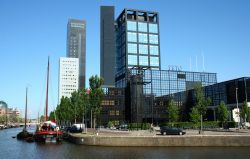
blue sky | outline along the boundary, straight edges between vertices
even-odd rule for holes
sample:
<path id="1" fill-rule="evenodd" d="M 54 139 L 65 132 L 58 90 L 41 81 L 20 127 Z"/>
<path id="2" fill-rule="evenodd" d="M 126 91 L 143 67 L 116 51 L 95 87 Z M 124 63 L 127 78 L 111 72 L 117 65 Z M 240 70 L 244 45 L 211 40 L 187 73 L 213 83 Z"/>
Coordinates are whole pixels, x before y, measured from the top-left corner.
<path id="1" fill-rule="evenodd" d="M 29 109 L 29 117 L 37 117 L 38 112 L 43 113 L 45 100 L 45 83 L 47 58 L 50 54 L 51 62 L 50 97 L 49 99 L 50 111 L 56 107 L 58 99 L 58 75 L 59 57 L 66 56 L 66 42 L 67 22 L 69 18 L 81 19 L 85 19 L 87 23 L 87 48 L 86 52 L 87 60 L 87 79 L 92 75 L 99 74 L 100 40 L 100 28 L 99 24 L 100 18 L 100 5 L 115 5 L 116 18 L 124 8 L 134 8 L 143 10 L 158 11 L 160 18 L 160 36 L 162 69 L 168 69 L 168 65 L 175 65 L 182 66 L 182 70 L 190 70 L 190 58 L 192 62 L 191 67 L 193 71 L 203 71 L 202 54 L 204 55 L 204 66 L 206 72 L 217 72 L 218 82 L 240 77 L 245 76 L 250 76 L 250 7 L 250 0 L 21 0 L 0 0 L 0 7 L 0 99 L 8 103 L 9 107 L 16 107 L 23 110 L 25 103 L 25 87 L 29 85 L 28 105 Z M 198 63 L 198 67 L 196 69 L 196 56 Z"/>

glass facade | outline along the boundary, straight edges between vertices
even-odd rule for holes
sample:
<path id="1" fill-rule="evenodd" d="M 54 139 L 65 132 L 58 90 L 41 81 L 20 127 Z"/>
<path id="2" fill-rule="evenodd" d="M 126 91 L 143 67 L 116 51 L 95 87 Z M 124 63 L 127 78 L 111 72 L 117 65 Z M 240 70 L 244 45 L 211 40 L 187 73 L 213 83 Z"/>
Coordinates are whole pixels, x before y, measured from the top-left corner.
<path id="1" fill-rule="evenodd" d="M 125 9 L 118 17 L 116 20 L 116 25 L 115 29 L 116 33 L 116 84 L 117 87 L 126 87 L 127 78 L 127 69 L 140 66 L 145 67 L 150 67 L 155 70 L 159 70 L 161 66 L 160 53 L 159 39 L 158 12 L 150 12 L 144 11 L 142 12 L 138 10 L 129 9 Z"/>
<path id="2" fill-rule="evenodd" d="M 128 43 L 128 53 L 135 54 L 137 54 L 137 44 L 134 44 Z"/>
<path id="3" fill-rule="evenodd" d="M 159 55 L 159 49 L 157 45 L 150 45 L 150 55 Z"/>
<path id="4" fill-rule="evenodd" d="M 188 90 L 195 88 L 194 87 L 197 83 L 201 83 L 203 85 L 201 86 L 206 86 L 211 85 L 217 83 L 217 78 L 216 73 L 195 72 L 176 71 L 168 70 L 153 70 L 147 69 L 149 70 L 143 70 L 143 81 L 148 84 L 143 85 L 143 90 L 144 94 L 152 94 L 155 96 L 162 96 L 172 94 L 179 92 L 182 92 Z M 135 75 L 139 73 L 139 69 L 130 69 L 130 71 L 129 71 L 131 75 Z M 207 76 L 208 77 L 205 81 L 201 81 L 201 80 L 203 76 Z"/>
<path id="5" fill-rule="evenodd" d="M 139 65 L 144 66 L 148 66 L 148 56 L 139 56 Z"/>
<path id="6" fill-rule="evenodd" d="M 137 42 L 137 38 L 136 33 L 130 32 L 128 32 L 127 35 L 128 42 Z"/>
<path id="7" fill-rule="evenodd" d="M 137 31 L 137 26 L 136 22 L 128 21 L 127 22 L 127 30 L 132 31 Z"/>
<path id="8" fill-rule="evenodd" d="M 141 32 L 147 32 L 147 23 L 138 22 L 138 31 Z"/>
<path id="9" fill-rule="evenodd" d="M 147 34 L 141 33 L 138 34 L 139 38 L 139 43 L 148 43 L 148 38 Z"/>
<path id="10" fill-rule="evenodd" d="M 149 43 L 154 44 L 158 44 L 158 35 L 149 34 Z"/>
<path id="11" fill-rule="evenodd" d="M 158 66 L 159 64 L 159 57 L 152 57 L 151 55 L 150 60 L 150 66 Z"/>
<path id="12" fill-rule="evenodd" d="M 128 65 L 137 65 L 137 56 L 135 55 L 128 55 Z"/>
<path id="13" fill-rule="evenodd" d="M 156 24 L 149 24 L 149 32 L 152 33 L 158 33 L 158 25 Z"/>
<path id="14" fill-rule="evenodd" d="M 139 44 L 139 54 L 148 54 L 148 45 Z"/>

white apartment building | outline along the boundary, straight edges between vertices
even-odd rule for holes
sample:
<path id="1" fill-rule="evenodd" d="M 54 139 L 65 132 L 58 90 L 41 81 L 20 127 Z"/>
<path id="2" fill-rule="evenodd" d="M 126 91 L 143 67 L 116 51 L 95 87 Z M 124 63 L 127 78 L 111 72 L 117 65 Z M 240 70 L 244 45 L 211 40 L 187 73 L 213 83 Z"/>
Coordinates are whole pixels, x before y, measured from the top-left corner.
<path id="1" fill-rule="evenodd" d="M 79 86 L 79 60 L 78 58 L 60 57 L 59 64 L 59 85 L 58 103 L 60 103 L 60 101 L 63 96 L 66 97 L 71 97 L 71 93 L 77 90 L 78 90 Z"/>

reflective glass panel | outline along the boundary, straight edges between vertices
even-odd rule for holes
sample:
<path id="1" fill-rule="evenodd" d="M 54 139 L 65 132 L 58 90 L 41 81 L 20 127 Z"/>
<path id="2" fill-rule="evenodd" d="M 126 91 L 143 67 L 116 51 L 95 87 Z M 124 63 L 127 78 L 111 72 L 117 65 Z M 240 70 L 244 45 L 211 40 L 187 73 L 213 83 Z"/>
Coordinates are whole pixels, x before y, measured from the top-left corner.
<path id="1" fill-rule="evenodd" d="M 148 63 L 148 56 L 139 56 L 139 65 L 146 65 L 147 67 Z"/>
<path id="2" fill-rule="evenodd" d="M 150 65 L 153 66 L 159 66 L 159 57 L 152 57 L 151 55 L 150 60 Z"/>
<path id="3" fill-rule="evenodd" d="M 136 33 L 128 32 L 127 34 L 127 38 L 129 42 L 137 42 L 137 38 Z"/>
<path id="4" fill-rule="evenodd" d="M 147 34 L 138 33 L 140 34 L 138 34 L 139 36 L 139 42 L 142 43 L 148 43 L 148 41 Z"/>
<path id="5" fill-rule="evenodd" d="M 159 46 L 150 45 L 150 54 L 153 55 L 158 55 L 159 54 L 158 47 Z"/>
<path id="6" fill-rule="evenodd" d="M 127 21 L 127 30 L 134 31 L 138 30 L 136 29 L 137 27 L 136 26 L 136 22 L 131 21 Z"/>
<path id="7" fill-rule="evenodd" d="M 152 33 L 158 33 L 158 28 L 157 24 L 149 24 L 149 32 Z"/>
<path id="8" fill-rule="evenodd" d="M 148 54 L 148 45 L 139 44 L 139 54 Z"/>
<path id="9" fill-rule="evenodd" d="M 137 65 L 137 56 L 135 55 L 128 55 L 128 65 Z"/>
<path id="10" fill-rule="evenodd" d="M 154 44 L 158 44 L 158 35 L 149 34 L 149 43 Z"/>
<path id="11" fill-rule="evenodd" d="M 128 53 L 138 54 L 137 53 L 137 44 L 134 44 L 128 43 Z"/>
<path id="12" fill-rule="evenodd" d="M 147 23 L 138 22 L 138 31 L 143 32 L 147 32 Z"/>

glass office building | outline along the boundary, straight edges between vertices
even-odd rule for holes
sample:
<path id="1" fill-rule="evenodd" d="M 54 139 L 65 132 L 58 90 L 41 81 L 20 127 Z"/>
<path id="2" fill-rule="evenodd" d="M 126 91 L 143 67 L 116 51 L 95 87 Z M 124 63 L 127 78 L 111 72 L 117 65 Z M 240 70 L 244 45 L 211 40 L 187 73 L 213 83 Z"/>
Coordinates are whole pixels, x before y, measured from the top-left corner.
<path id="1" fill-rule="evenodd" d="M 171 70 L 155 70 L 149 69 L 137 68 L 133 67 L 135 68 L 128 69 L 126 74 L 125 81 L 127 82 L 129 81 L 131 76 L 140 74 L 143 78 L 143 93 L 147 95 L 147 94 L 151 94 L 155 96 L 161 96 L 171 94 L 188 90 L 193 89 L 196 83 L 200 83 L 203 85 L 201 86 L 206 86 L 211 85 L 217 83 L 217 74 L 215 73 L 201 72 L 195 72 Z M 123 85 L 118 82 L 117 81 L 117 85 Z"/>
<path id="2" fill-rule="evenodd" d="M 80 89 L 85 88 L 85 84 L 86 68 L 86 24 L 85 20 L 69 19 L 67 27 L 67 57 L 79 58 L 79 87 Z"/>
<path id="3" fill-rule="evenodd" d="M 116 72 L 122 76 L 116 79 L 116 83 L 120 83 L 116 86 L 121 87 L 125 87 L 126 83 L 124 78 L 127 69 L 134 67 L 149 67 L 155 70 L 161 70 L 160 59 L 160 51 L 159 28 L 159 20 L 158 13 L 154 12 L 144 11 L 132 9 L 124 9 L 116 21 Z"/>

